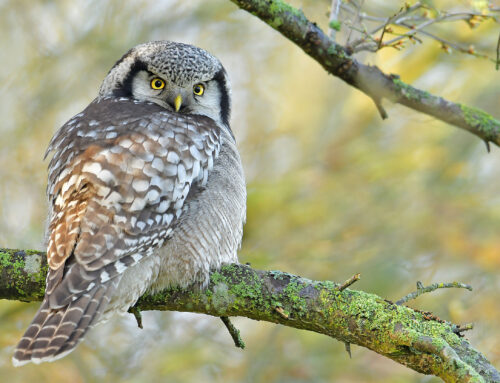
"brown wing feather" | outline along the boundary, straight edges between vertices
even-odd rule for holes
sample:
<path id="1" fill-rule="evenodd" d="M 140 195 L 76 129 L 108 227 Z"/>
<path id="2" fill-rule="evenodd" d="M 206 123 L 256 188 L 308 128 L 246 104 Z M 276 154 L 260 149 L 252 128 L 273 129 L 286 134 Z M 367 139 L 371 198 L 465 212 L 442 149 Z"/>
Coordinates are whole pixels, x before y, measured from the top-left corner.
<path id="1" fill-rule="evenodd" d="M 62 195 L 62 203 L 54 205 L 53 217 L 49 226 L 50 235 L 48 244 L 47 257 L 49 267 L 54 270 L 59 269 L 73 252 L 78 237 L 80 233 L 80 226 L 87 210 L 88 202 L 95 194 L 92 185 L 87 184 L 82 178 L 83 184 L 73 186 Z M 61 183 L 69 182 L 68 179 L 62 179 Z"/>

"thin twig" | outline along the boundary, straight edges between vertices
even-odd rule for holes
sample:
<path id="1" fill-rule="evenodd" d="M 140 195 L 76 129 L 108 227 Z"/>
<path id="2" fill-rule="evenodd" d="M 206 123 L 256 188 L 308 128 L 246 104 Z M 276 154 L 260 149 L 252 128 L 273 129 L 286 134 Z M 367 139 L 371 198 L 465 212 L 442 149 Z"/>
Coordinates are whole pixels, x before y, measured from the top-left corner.
<path id="1" fill-rule="evenodd" d="M 342 0 L 332 0 L 331 9 L 329 20 L 329 27 L 328 31 L 330 39 L 335 42 L 336 32 L 340 30 L 340 25 L 338 16 L 339 14 L 340 7 Z"/>
<path id="2" fill-rule="evenodd" d="M 383 22 L 371 31 L 366 32 L 366 26 L 361 22 L 362 28 L 357 27 L 351 23 L 346 23 L 347 27 L 361 33 L 362 37 L 355 41 L 350 46 L 351 52 L 356 53 L 362 51 L 368 51 L 375 52 L 385 47 L 392 47 L 398 49 L 402 48 L 401 40 L 408 39 L 421 42 L 416 36 L 418 32 L 442 43 L 444 49 L 450 47 L 457 51 L 493 61 L 499 69 L 500 67 L 500 57 L 495 60 L 487 55 L 477 53 L 472 46 L 468 47 L 463 47 L 439 37 L 432 33 L 426 31 L 426 29 L 435 24 L 443 22 L 452 22 L 460 20 L 464 20 L 472 23 L 473 18 L 492 19 L 498 23 L 498 17 L 494 14 L 498 10 L 495 8 L 490 8 L 490 13 L 486 14 L 475 11 L 463 12 L 442 12 L 427 5 L 418 2 L 410 7 L 406 6 L 394 15 L 387 18 L 382 18 L 369 15 L 359 10 L 347 5 L 342 5 L 342 8 L 354 15 L 360 20 L 366 20 L 374 22 Z M 438 16 L 434 18 L 423 16 L 414 15 L 411 13 L 421 8 L 434 9 Z M 409 29 L 409 31 L 401 34 L 396 34 L 389 31 L 390 25 L 402 26 Z M 387 33 L 391 33 L 398 36 L 384 43 L 383 39 Z M 376 38 L 372 37 L 380 30 L 382 30 L 380 37 Z M 497 51 L 497 56 L 500 56 L 500 46 L 499 44 Z"/>
<path id="3" fill-rule="evenodd" d="M 408 37 L 411 37 L 423 29 L 439 21 L 438 17 L 435 19 L 431 19 L 427 21 L 422 23 L 415 27 L 407 26 L 410 30 L 408 32 L 404 33 L 399 36 L 392 39 L 388 41 L 383 45 L 388 46 L 389 46 L 393 44 L 398 41 Z M 399 25 L 401 24 L 396 24 Z"/>
<path id="4" fill-rule="evenodd" d="M 405 296 L 397 301 L 395 305 L 400 305 L 411 300 L 416 298 L 422 294 L 432 292 L 438 289 L 445 288 L 464 288 L 472 292 L 472 286 L 465 284 L 457 282 L 445 283 L 437 283 L 424 287 L 419 280 L 417 283 L 417 290 Z"/>
<path id="5" fill-rule="evenodd" d="M 382 47 L 384 35 L 389 24 L 401 19 L 403 16 L 416 10 L 422 7 L 422 3 L 418 2 L 416 4 L 410 7 L 406 7 L 401 9 L 397 14 L 387 19 L 383 26 L 382 32 L 378 42 L 378 50 Z"/>
<path id="6" fill-rule="evenodd" d="M 351 359 L 352 359 L 351 348 L 351 344 L 348 342 L 343 343 L 345 344 L 345 349 Z"/>
<path id="7" fill-rule="evenodd" d="M 360 273 L 357 273 L 336 288 L 336 290 L 341 291 L 342 291 L 348 287 L 353 284 L 360 279 Z"/>
<path id="8" fill-rule="evenodd" d="M 386 26 L 392 24 L 397 20 L 423 7 L 424 6 L 422 3 L 418 2 L 412 6 L 404 8 L 402 8 L 399 12 L 392 16 L 388 18 L 384 25 L 379 26 L 377 27 L 372 31 L 369 33 L 373 34 L 377 32 Z"/>
<path id="9" fill-rule="evenodd" d="M 473 329 L 474 328 L 474 324 L 472 323 L 466 323 L 468 324 L 461 325 L 457 325 L 453 328 L 453 332 L 457 334 L 461 335 L 462 332 L 469 331 Z"/>
<path id="10" fill-rule="evenodd" d="M 372 45 L 376 48 L 372 50 L 375 52 L 378 44 L 377 40 L 370 34 L 369 34 L 363 24 L 363 29 L 353 25 L 351 21 L 348 21 L 344 23 L 352 30 L 356 31 L 365 36 L 362 41 L 370 40 L 370 42 L 365 44 L 352 45 L 348 45 L 347 48 L 352 52 L 356 52 L 364 50 L 368 50 L 365 48 L 366 49 L 362 49 L 359 47 L 366 46 L 372 46 Z M 361 40 L 356 40 L 359 41 Z"/>
<path id="11" fill-rule="evenodd" d="M 227 316 L 221 316 L 220 318 L 226 327 L 232 338 L 236 347 L 243 349 L 245 348 L 245 344 L 242 339 L 240 333 L 240 331 L 235 327 Z"/>
<path id="12" fill-rule="evenodd" d="M 471 55 L 480 58 L 486 59 L 496 63 L 498 67 L 497 60 L 487 55 L 475 52 L 474 48 L 471 46 L 467 47 L 463 47 L 450 41 L 444 39 L 419 27 L 423 26 L 428 27 L 432 23 L 423 23 L 417 28 L 409 24 L 398 21 L 393 24 L 404 27 L 409 29 L 409 31 L 404 33 L 399 34 L 394 38 L 384 43 L 382 40 L 385 33 L 390 33 L 394 35 L 397 33 L 388 32 L 388 28 L 384 28 L 384 32 L 378 41 L 373 41 L 357 45 L 352 51 L 355 53 L 362 51 L 368 51 L 375 52 L 384 47 L 393 47 L 400 50 L 399 42 L 406 38 L 422 43 L 422 41 L 415 35 L 418 33 L 426 36 L 441 43 L 444 49 L 445 48 L 449 47 L 459 52 Z M 498 51 L 496 55 L 500 54 Z"/>
<path id="13" fill-rule="evenodd" d="M 387 28 L 387 25 L 385 25 L 383 29 L 380 37 L 379 38 L 377 46 L 377 50 L 381 49 L 384 36 L 385 33 Z"/>
<path id="14" fill-rule="evenodd" d="M 366 14 L 365 12 L 361 12 L 360 15 L 360 19 L 362 20 L 366 20 L 370 21 L 386 23 L 387 18 L 383 17 L 378 17 Z"/>
<path id="15" fill-rule="evenodd" d="M 139 328 L 143 329 L 142 319 L 142 315 L 140 309 L 135 306 L 129 308 L 128 312 L 134 315 L 135 318 L 138 326 Z"/>
<path id="16" fill-rule="evenodd" d="M 368 36 L 370 36 L 376 33 L 382 29 L 385 29 L 388 25 L 392 24 L 401 17 L 402 17 L 422 7 L 422 3 L 418 2 L 410 7 L 401 9 L 399 12 L 392 16 L 384 19 L 384 24 L 377 27 L 371 31 L 363 37 L 353 42 L 350 46 L 354 48 L 360 44 L 365 42 Z M 360 18 L 362 16 L 357 16 Z M 363 16 L 366 18 L 366 15 Z"/>
<path id="17" fill-rule="evenodd" d="M 352 21 L 354 22 L 352 23 L 356 23 L 360 21 L 360 17 L 361 7 L 363 6 L 364 0 L 362 0 L 360 3 L 355 5 L 356 9 L 356 13 L 355 16 Z M 351 46 L 353 45 L 349 44 L 351 38 L 352 32 L 352 27 L 351 30 L 349 32 L 346 42 L 346 46 Z"/>
<path id="18" fill-rule="evenodd" d="M 420 30 L 419 33 L 427 36 L 439 42 L 452 48 L 457 51 L 478 57 L 490 60 L 494 62 L 496 60 L 486 55 L 477 53 L 477 52 L 472 51 L 470 47 L 468 48 L 461 47 L 461 46 L 454 43 L 441 38 L 429 32 L 424 30 Z M 401 26 L 410 27 L 404 24 L 401 24 Z"/>
<path id="19" fill-rule="evenodd" d="M 382 105 L 380 99 L 376 100 L 377 99 L 373 99 L 374 102 L 378 112 L 383 120 L 387 119 L 388 118 L 388 114 L 387 112 Z"/>

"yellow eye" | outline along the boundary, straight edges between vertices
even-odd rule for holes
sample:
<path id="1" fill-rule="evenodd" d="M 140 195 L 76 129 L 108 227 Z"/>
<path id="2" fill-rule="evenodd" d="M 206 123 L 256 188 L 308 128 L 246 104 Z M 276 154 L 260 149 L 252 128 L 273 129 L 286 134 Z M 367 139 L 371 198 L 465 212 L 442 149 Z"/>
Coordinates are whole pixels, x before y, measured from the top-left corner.
<path id="1" fill-rule="evenodd" d="M 197 84 L 193 86 L 193 93 L 198 96 L 202 96 L 204 92 L 204 86 L 201 84 Z"/>
<path id="2" fill-rule="evenodd" d="M 159 78 L 156 78 L 152 79 L 150 84 L 152 88 L 156 90 L 160 90 L 164 88 L 165 86 L 165 81 Z"/>

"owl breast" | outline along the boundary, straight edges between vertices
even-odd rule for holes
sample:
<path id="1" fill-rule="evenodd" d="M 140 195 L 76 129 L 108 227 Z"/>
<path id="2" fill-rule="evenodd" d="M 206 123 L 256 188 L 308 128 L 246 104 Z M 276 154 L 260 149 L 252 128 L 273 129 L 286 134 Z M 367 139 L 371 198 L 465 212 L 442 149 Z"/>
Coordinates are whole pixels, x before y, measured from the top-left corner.
<path id="1" fill-rule="evenodd" d="M 142 295 L 148 290 L 155 292 L 171 286 L 187 287 L 194 284 L 200 287 L 205 287 L 209 284 L 210 270 L 218 269 L 224 264 L 239 262 L 236 255 L 241 243 L 246 213 L 246 189 L 241 161 L 234 140 L 226 130 L 222 128 L 221 137 L 221 147 L 219 155 L 214 162 L 214 166 L 204 187 L 193 185 L 183 207 L 183 211 L 174 228 L 171 236 L 162 247 L 155 250 L 154 256 L 146 257 L 139 263 L 125 271 L 118 287 L 120 294 L 112 299 L 107 311 L 125 311 Z"/>

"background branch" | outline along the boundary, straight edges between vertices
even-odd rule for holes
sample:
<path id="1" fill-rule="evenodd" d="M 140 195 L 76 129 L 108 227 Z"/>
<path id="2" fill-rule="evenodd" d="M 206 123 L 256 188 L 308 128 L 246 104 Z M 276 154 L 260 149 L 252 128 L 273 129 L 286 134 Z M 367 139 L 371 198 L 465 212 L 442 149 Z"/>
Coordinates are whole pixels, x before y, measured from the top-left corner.
<path id="1" fill-rule="evenodd" d="M 329 37 L 333 40 L 331 41 L 335 41 L 336 30 L 337 31 L 341 30 L 340 29 L 341 25 L 338 18 L 340 9 L 340 7 L 342 0 L 332 0 L 329 21 Z"/>
<path id="2" fill-rule="evenodd" d="M 434 95 L 405 83 L 396 75 L 388 75 L 381 71 L 378 67 L 362 64 L 352 56 L 350 50 L 332 41 L 315 23 L 308 20 L 302 11 L 295 8 L 281 0 L 231 0 L 236 5 L 256 16 L 293 42 L 314 59 L 328 72 L 339 78 L 363 92 L 373 99 L 383 118 L 385 114 L 379 103 L 384 98 L 421 112 L 468 131 L 482 139 L 487 143 L 492 142 L 500 146 L 500 121 L 482 110 L 462 104 L 449 101 L 441 97 Z"/>
<path id="3" fill-rule="evenodd" d="M 157 294 L 143 296 L 135 306 L 140 310 L 169 310 L 202 313 L 218 317 L 241 316 L 256 320 L 261 320 L 324 334 L 349 344 L 355 344 L 368 348 L 397 362 L 422 373 L 436 375 L 449 382 L 500 382 L 500 374 L 481 353 L 477 351 L 465 340 L 456 333 L 456 326 L 446 322 L 430 320 L 424 314 L 404 306 L 400 306 L 372 294 L 348 289 L 338 290 L 339 284 L 328 281 L 314 281 L 279 271 L 266 271 L 256 270 L 244 265 L 235 264 L 224 267 L 220 272 L 212 273 L 210 287 L 204 291 L 182 290 L 167 290 Z M 43 296 L 47 266 L 44 252 L 0 249 L 0 299 L 31 301 L 40 301 Z"/>
<path id="4" fill-rule="evenodd" d="M 342 9 L 361 21 L 355 23 L 351 22 L 348 27 L 359 32 L 360 37 L 352 43 L 347 44 L 350 50 L 354 52 L 367 51 L 375 52 L 385 47 L 392 47 L 399 50 L 403 48 L 405 41 L 422 42 L 416 34 L 424 35 L 441 43 L 444 50 L 450 52 L 450 47 L 460 52 L 495 62 L 498 61 L 485 54 L 478 53 L 472 45 L 465 47 L 431 33 L 427 29 L 440 23 L 462 21 L 467 22 L 470 28 L 475 28 L 486 20 L 498 21 L 498 10 L 494 7 L 485 5 L 483 10 L 447 11 L 441 11 L 428 4 L 417 2 L 411 6 L 406 3 L 401 9 L 392 16 L 386 18 L 370 15 L 360 11 L 358 7 L 349 2 L 342 5 Z M 409 29 L 404 33 L 398 33 L 393 30 L 393 26 Z M 370 31 L 363 22 L 380 24 Z M 384 35 L 386 33 L 398 36 L 390 40 L 384 42 Z M 374 36 L 379 30 L 383 30 L 379 38 Z"/>
<path id="5" fill-rule="evenodd" d="M 419 296 L 425 293 L 429 293 L 434 291 L 438 289 L 447 288 L 465 288 L 472 292 L 472 286 L 465 284 L 456 282 L 446 283 L 435 283 L 431 285 L 424 287 L 422 283 L 419 280 L 417 283 L 417 290 L 407 295 L 395 302 L 398 305 L 408 302 L 410 300 L 415 299 Z"/>

